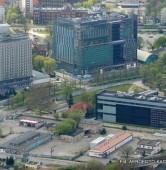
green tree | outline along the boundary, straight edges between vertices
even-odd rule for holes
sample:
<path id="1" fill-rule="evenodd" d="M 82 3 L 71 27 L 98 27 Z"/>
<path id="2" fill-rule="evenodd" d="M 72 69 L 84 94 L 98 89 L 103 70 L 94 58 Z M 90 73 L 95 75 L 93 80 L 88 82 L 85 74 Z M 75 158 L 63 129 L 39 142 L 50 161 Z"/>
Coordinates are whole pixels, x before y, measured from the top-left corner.
<path id="1" fill-rule="evenodd" d="M 117 162 L 118 163 L 111 163 L 107 165 L 106 170 L 130 170 L 130 168 L 128 164 L 125 164 Z"/>
<path id="2" fill-rule="evenodd" d="M 47 74 L 52 74 L 50 73 L 54 72 L 56 64 L 55 65 L 55 60 L 51 58 L 47 57 L 44 59 L 44 69 Z"/>
<path id="3" fill-rule="evenodd" d="M 42 85 L 37 87 L 33 86 L 32 86 L 28 93 L 28 108 L 34 109 L 32 108 L 34 108 L 38 110 L 40 115 L 42 110 L 42 109 L 46 108 L 49 103 L 49 95 L 48 88 L 46 86 Z"/>
<path id="4" fill-rule="evenodd" d="M 1 138 L 3 133 L 1 127 L 0 129 L 0 136 Z"/>
<path id="5" fill-rule="evenodd" d="M 55 126 L 56 127 L 52 130 L 59 135 L 63 134 L 67 134 L 71 132 L 72 132 L 73 129 L 72 124 L 71 124 L 68 122 L 62 121 L 62 122 Z"/>
<path id="6" fill-rule="evenodd" d="M 75 8 L 79 8 L 82 7 L 82 3 L 80 2 L 76 2 L 78 3 L 74 3 L 73 5 Z"/>
<path id="7" fill-rule="evenodd" d="M 76 109 L 74 110 L 68 114 L 68 117 L 74 120 L 78 123 L 84 116 L 85 115 L 84 111 Z"/>
<path id="8" fill-rule="evenodd" d="M 109 11 L 113 11 L 113 7 L 114 8 L 112 4 L 108 3 L 105 3 L 106 10 L 107 8 Z"/>
<path id="9" fill-rule="evenodd" d="M 42 71 L 44 67 L 44 63 L 45 59 L 43 56 L 36 56 L 34 59 L 34 66 L 33 64 L 34 69 L 38 71 Z"/>
<path id="10" fill-rule="evenodd" d="M 72 127 L 73 129 L 76 125 L 78 123 L 74 120 L 70 118 L 66 118 L 68 119 L 64 120 L 65 123 L 69 123 Z"/>
<path id="11" fill-rule="evenodd" d="M 71 107 L 74 103 L 73 102 L 73 97 L 71 93 L 70 93 L 67 99 L 67 102 L 70 109 Z"/>
<path id="12" fill-rule="evenodd" d="M 72 94 L 73 90 L 72 86 L 69 84 L 65 84 L 63 85 L 62 83 L 62 87 L 61 94 L 64 98 L 66 101 L 67 102 L 69 95 Z"/>
<path id="13" fill-rule="evenodd" d="M 12 166 L 14 165 L 14 160 L 13 156 L 11 156 L 8 158 L 7 156 L 6 160 L 6 164 Z"/>
<path id="14" fill-rule="evenodd" d="M 145 43 L 142 37 L 138 37 L 138 42 L 137 43 L 138 47 L 136 48 L 141 49 L 142 49 Z"/>
<path id="15" fill-rule="evenodd" d="M 154 45 L 156 49 L 157 47 L 157 49 L 161 47 L 164 49 L 166 46 L 166 37 L 159 37 L 159 38 L 155 40 Z"/>
<path id="16" fill-rule="evenodd" d="M 127 130 L 127 126 L 122 126 L 122 130 L 125 130 L 123 131 Z"/>

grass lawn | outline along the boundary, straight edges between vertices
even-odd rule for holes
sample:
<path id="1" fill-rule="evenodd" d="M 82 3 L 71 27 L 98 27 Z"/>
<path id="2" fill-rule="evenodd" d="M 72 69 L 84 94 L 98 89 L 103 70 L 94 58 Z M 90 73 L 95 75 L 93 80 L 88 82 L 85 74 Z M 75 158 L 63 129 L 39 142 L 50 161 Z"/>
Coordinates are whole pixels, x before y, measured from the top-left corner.
<path id="1" fill-rule="evenodd" d="M 50 32 L 45 30 L 39 30 L 41 31 L 36 31 L 40 34 L 45 34 L 50 35 Z"/>
<path id="2" fill-rule="evenodd" d="M 120 91 L 126 92 L 130 91 L 134 91 L 136 93 L 142 92 L 146 90 L 138 86 L 130 84 L 125 84 L 123 85 L 116 86 L 108 88 L 107 89 L 107 90 Z"/>

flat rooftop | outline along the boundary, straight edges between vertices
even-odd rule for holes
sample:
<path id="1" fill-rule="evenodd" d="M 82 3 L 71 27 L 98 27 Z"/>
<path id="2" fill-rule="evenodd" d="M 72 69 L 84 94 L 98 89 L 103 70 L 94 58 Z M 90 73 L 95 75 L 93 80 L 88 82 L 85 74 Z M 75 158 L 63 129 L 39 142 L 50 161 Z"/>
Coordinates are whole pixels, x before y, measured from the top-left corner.
<path id="1" fill-rule="evenodd" d="M 77 24 L 86 23 L 99 22 L 97 21 L 109 22 L 107 21 L 113 22 L 113 21 L 115 22 L 120 21 L 126 18 L 129 18 L 128 15 L 117 13 L 119 12 L 105 12 L 103 13 L 102 13 L 98 14 L 100 13 L 89 14 L 83 17 L 77 18 L 69 18 L 63 19 L 63 21 L 77 23 Z M 60 19 L 56 19 L 58 20 L 62 20 L 61 17 Z"/>
<path id="2" fill-rule="evenodd" d="M 120 98 L 134 100 L 141 101 L 145 101 L 157 103 L 163 103 L 166 108 L 166 98 L 164 97 L 158 96 L 158 91 L 154 90 L 155 91 L 151 90 L 146 91 L 139 93 L 132 93 L 134 92 L 129 93 L 118 91 L 114 91 L 104 90 L 102 91 L 98 93 L 97 92 L 97 96 L 105 96 L 109 97 L 110 96 L 112 98 Z"/>
<path id="3" fill-rule="evenodd" d="M 30 40 L 29 37 L 28 37 L 24 34 L 8 34 L 10 35 L 6 34 L 0 34 L 0 43 L 6 43 L 16 41 L 26 40 Z"/>
<path id="4" fill-rule="evenodd" d="M 39 141 L 44 138 L 48 137 L 51 134 L 36 132 L 38 131 L 29 131 L 27 132 L 26 132 L 19 136 L 5 143 L 0 146 L 2 148 L 13 150 L 21 151 L 28 146 L 34 143 L 35 142 Z M 25 149 L 24 151 L 26 151 Z"/>
<path id="5" fill-rule="evenodd" d="M 160 144 L 160 141 L 158 140 L 151 140 L 143 139 L 139 141 L 138 144 L 139 145 L 151 146 L 155 147 L 156 145 Z"/>
<path id="6" fill-rule="evenodd" d="M 93 149 L 91 151 L 104 153 L 105 152 L 111 148 L 115 146 L 124 140 L 130 137 L 130 136 L 134 136 L 130 133 L 128 132 L 124 132 L 117 134 L 111 138 L 106 139 L 105 141 L 97 146 Z"/>
<path id="7" fill-rule="evenodd" d="M 79 122 L 83 124 L 97 125 L 101 123 L 102 123 L 102 121 L 89 119 L 83 119 Z"/>

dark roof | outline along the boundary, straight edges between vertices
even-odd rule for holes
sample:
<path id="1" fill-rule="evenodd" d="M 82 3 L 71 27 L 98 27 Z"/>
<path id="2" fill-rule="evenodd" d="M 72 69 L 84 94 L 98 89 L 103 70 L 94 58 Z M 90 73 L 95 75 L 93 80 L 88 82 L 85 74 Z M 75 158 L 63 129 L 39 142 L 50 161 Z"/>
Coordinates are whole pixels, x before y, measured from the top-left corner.
<path id="1" fill-rule="evenodd" d="M 149 149 L 141 148 L 137 148 L 134 152 L 136 153 L 134 154 L 138 154 L 142 155 L 145 150 L 145 156 L 147 154 L 151 154 L 151 152 L 155 149 Z"/>
<path id="2" fill-rule="evenodd" d="M 17 137 L 1 145 L 0 144 L 0 148 L 3 148 L 11 150 L 24 151 L 28 151 L 23 149 L 28 148 L 26 149 L 30 148 L 28 146 L 36 142 L 37 141 L 39 141 L 49 136 L 50 136 L 50 134 L 37 132 L 33 131 L 27 131 L 29 132 L 25 132 L 24 134 Z"/>
<path id="3" fill-rule="evenodd" d="M 84 131 L 80 129 L 76 129 L 71 132 L 72 133 L 67 134 L 63 134 L 61 135 L 66 135 L 74 137 L 82 133 L 83 131 L 84 133 Z"/>
<path id="4" fill-rule="evenodd" d="M 139 141 L 138 144 L 139 145 L 152 146 L 154 147 L 155 146 L 159 144 L 161 142 L 158 140 L 151 140 L 143 139 Z"/>
<path id="5" fill-rule="evenodd" d="M 89 119 L 83 119 L 79 122 L 85 124 L 89 124 L 96 125 L 102 123 L 102 121 Z"/>

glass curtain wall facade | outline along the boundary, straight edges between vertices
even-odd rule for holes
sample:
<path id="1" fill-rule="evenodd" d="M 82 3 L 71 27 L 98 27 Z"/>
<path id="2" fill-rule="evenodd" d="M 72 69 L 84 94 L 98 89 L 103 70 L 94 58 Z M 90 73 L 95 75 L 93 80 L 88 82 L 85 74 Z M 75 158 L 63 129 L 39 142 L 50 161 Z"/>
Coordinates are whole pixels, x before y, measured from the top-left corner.
<path id="1" fill-rule="evenodd" d="M 122 96 L 118 96 L 117 93 L 109 91 L 105 91 L 98 93 L 96 96 L 96 113 L 97 119 L 101 119 L 104 121 L 109 122 L 131 124 L 146 126 L 149 126 L 162 128 L 166 128 L 166 98 L 159 98 L 155 96 L 149 96 L 143 99 L 142 99 L 137 95 L 133 94 L 133 96 L 127 95 L 129 94 Z"/>
<path id="2" fill-rule="evenodd" d="M 100 15 L 89 15 L 88 17 L 71 19 L 58 19 L 54 22 L 53 35 L 53 56 L 59 61 L 60 65 L 65 66 L 68 71 L 73 72 L 80 73 L 84 74 L 97 68 L 104 68 L 104 67 L 123 63 L 128 60 L 132 61 L 136 60 L 137 42 L 136 38 L 134 35 L 134 31 L 137 31 L 137 28 L 134 28 L 134 17 L 130 17 L 125 15 L 121 15 L 117 13 L 110 13 L 104 16 Z M 131 28 L 129 30 L 128 24 L 130 23 Z"/>

